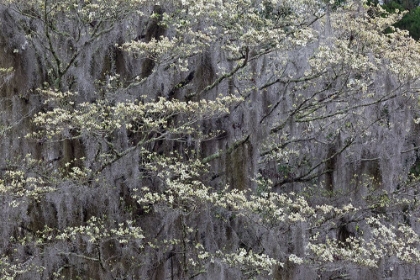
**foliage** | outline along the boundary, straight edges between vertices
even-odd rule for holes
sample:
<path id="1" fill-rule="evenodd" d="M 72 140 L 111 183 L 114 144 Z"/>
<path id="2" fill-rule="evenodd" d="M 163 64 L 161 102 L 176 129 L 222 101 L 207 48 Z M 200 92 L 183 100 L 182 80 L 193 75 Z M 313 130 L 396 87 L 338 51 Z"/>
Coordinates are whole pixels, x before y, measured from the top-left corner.
<path id="1" fill-rule="evenodd" d="M 268 277 L 298 267 L 318 274 L 352 266 L 375 268 L 391 256 L 399 263 L 416 264 L 420 263 L 419 238 L 416 228 L 418 177 L 408 174 L 419 147 L 409 136 L 419 117 L 417 83 L 420 75 L 418 43 L 400 29 L 385 35 L 383 31 L 402 18 L 401 14 L 389 14 L 379 6 L 371 7 L 357 1 L 253 1 L 249 0 L 209 1 L 175 1 L 160 5 L 145 0 L 101 1 L 9 0 L 0 4 L 6 18 L 25 43 L 25 48 L 11 48 L 8 54 L 26 58 L 37 65 L 38 88 L 23 94 L 35 111 L 28 116 L 29 122 L 16 123 L 12 134 L 31 150 L 41 149 L 32 155 L 8 156 L 2 162 L 0 189 L 5 218 L 10 225 L 3 228 L 0 265 L 2 278 L 38 276 L 32 279 L 86 277 L 112 279 L 175 277 L 182 279 L 206 276 L 228 268 L 238 278 Z M 16 69 L 8 68 L 0 72 L 6 88 Z M 370 10 L 387 16 L 370 17 Z"/>
<path id="2" fill-rule="evenodd" d="M 420 40 L 420 34 L 419 30 L 420 26 L 420 7 L 417 7 L 412 10 L 403 17 L 400 21 L 395 24 L 395 27 L 397 27 L 401 29 L 408 30 L 411 37 L 412 37 L 416 40 Z"/>
<path id="3" fill-rule="evenodd" d="M 410 10 L 414 9 L 419 6 L 420 2 L 419 0 L 387 0 L 382 3 L 386 6 L 393 5 L 399 5 L 405 9 Z"/>
<path id="4" fill-rule="evenodd" d="M 397 21 L 394 26 L 401 29 L 409 31 L 410 36 L 416 40 L 420 39 L 419 29 L 420 19 L 418 15 L 420 10 L 419 5 L 420 1 L 383 1 L 382 8 L 389 13 L 393 13 L 407 11 L 401 20 Z M 388 29 L 386 30 L 389 32 L 392 30 Z M 380 4 L 376 2 L 375 4 Z"/>

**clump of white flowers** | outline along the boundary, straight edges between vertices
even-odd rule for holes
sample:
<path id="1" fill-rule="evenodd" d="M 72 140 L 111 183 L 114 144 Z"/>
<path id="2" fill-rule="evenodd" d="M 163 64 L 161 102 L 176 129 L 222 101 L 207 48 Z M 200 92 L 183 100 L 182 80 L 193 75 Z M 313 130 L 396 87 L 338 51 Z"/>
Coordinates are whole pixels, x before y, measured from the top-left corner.
<path id="1" fill-rule="evenodd" d="M 19 24 L 29 24 L 24 28 L 28 42 L 46 66 L 44 87 L 37 92 L 43 108 L 28 116 L 36 128 L 27 133 L 25 141 L 46 146 L 78 141 L 90 144 L 88 157 L 76 157 L 64 162 L 60 154 L 47 159 L 34 160 L 29 157 L 17 164 L 7 164 L 1 171 L 0 196 L 12 211 L 24 204 L 37 203 L 69 183 L 82 187 L 110 188 L 121 204 L 108 211 L 123 212 L 119 220 L 97 215 L 60 226 L 47 226 L 42 230 L 32 230 L 17 226 L 11 239 L 16 247 L 29 244 L 41 252 L 50 244 L 61 254 L 99 263 L 105 271 L 106 264 L 101 255 L 104 245 L 114 241 L 132 259 L 152 259 L 159 267 L 167 261 L 178 263 L 181 277 L 192 278 L 204 272 L 212 262 L 238 268 L 245 275 L 270 275 L 274 269 L 289 264 L 315 267 L 330 263 L 347 263 L 376 268 L 381 260 L 391 255 L 406 263 L 420 263 L 419 236 L 408 223 L 391 224 L 383 212 L 389 210 L 399 214 L 402 208 L 417 207 L 417 195 L 408 190 L 405 195 L 414 199 L 401 198 L 398 193 L 384 192 L 360 202 L 348 201 L 347 196 L 321 181 L 337 171 L 328 166 L 334 159 L 353 156 L 344 152 L 355 143 L 363 146 L 365 141 L 377 141 L 369 129 L 380 120 L 368 121 L 366 108 L 376 108 L 397 96 L 396 92 L 387 92 L 376 78 L 384 72 L 397 75 L 398 79 L 410 82 L 420 76 L 418 43 L 410 38 L 407 33 L 393 28 L 392 33 L 384 34 L 384 30 L 400 18 L 401 14 L 388 15 L 379 7 L 373 8 L 385 16 L 369 17 L 358 1 L 349 0 L 341 6 L 335 1 L 290 0 L 286 1 L 220 0 L 201 1 L 185 0 L 173 1 L 159 14 L 152 12 L 154 5 L 167 5 L 165 1 L 132 0 L 64 1 L 8 0 L 1 4 L 20 16 Z M 97 52 L 122 52 L 136 60 L 156 63 L 150 76 L 135 73 L 133 80 L 116 73 L 116 64 L 99 74 L 101 80 L 91 86 L 77 84 L 76 73 L 86 71 L 79 64 Z M 192 62 L 198 63 L 211 48 L 217 48 L 217 58 L 201 72 L 212 76 L 198 92 L 195 77 L 184 92 L 185 81 L 174 87 L 181 92 L 179 99 L 166 92 L 141 95 L 160 83 L 165 90 L 167 80 L 193 70 Z M 250 149 L 256 159 L 250 163 L 253 174 L 245 174 L 251 183 L 236 187 L 226 184 L 228 168 L 210 167 L 216 157 L 229 166 L 231 157 L 246 157 L 236 151 Z M 210 120 L 219 119 L 222 127 L 233 110 L 237 116 L 239 109 L 266 115 L 249 130 L 234 127 L 235 135 L 225 135 L 218 126 L 213 133 L 203 126 Z M 260 250 L 233 245 L 220 248 L 216 237 L 208 237 L 199 223 L 233 231 L 231 239 L 241 240 L 241 230 L 247 229 Z M 30 259 L 18 264 L 15 259 L 0 258 L 0 272 L 7 280 L 31 270 Z M 168 32 L 146 41 L 130 22 L 155 22 Z M 100 45 L 107 35 L 128 40 L 112 44 L 113 50 L 102 50 Z M 222 140 L 216 150 L 202 152 L 202 141 L 213 140 L 220 136 Z M 286 246 L 297 230 L 302 237 L 300 250 Z M 141 223 L 148 219 L 162 223 L 161 228 L 142 228 Z M 0 68 L 0 79 L 7 80 L 13 73 L 12 68 Z M 268 105 L 254 104 L 261 94 Z M 117 25 L 123 25 L 124 34 L 115 35 Z M 412 91 L 407 90 L 403 96 L 413 102 Z M 165 72 L 155 82 L 155 70 Z M 131 171 L 124 170 L 127 162 L 135 166 Z M 390 124 L 384 124 L 382 132 L 394 127 Z M 262 174 L 273 165 L 273 174 Z M 315 154 L 327 154 L 325 158 L 316 158 Z M 347 230 L 341 240 L 339 230 Z M 4 133 L 13 125 L 5 124 Z M 82 252 L 74 253 L 72 245 Z"/>

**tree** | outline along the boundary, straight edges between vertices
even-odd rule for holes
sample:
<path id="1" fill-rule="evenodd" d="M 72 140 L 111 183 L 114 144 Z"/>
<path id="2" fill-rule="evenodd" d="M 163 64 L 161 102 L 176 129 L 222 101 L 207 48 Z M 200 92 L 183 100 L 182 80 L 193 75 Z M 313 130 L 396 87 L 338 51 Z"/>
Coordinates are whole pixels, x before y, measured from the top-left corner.
<path id="1" fill-rule="evenodd" d="M 5 139 L 19 139 L 18 145 L 11 145 L 1 162 L 2 215 L 7 224 L 2 230 L 1 265 L 3 278 L 77 278 L 112 279 L 217 278 L 226 270 L 226 278 L 274 277 L 280 279 L 300 273 L 324 278 L 347 274 L 354 275 L 354 267 L 365 270 L 380 267 L 385 263 L 410 265 L 419 263 L 417 224 L 418 205 L 417 201 L 418 175 L 409 172 L 417 163 L 419 141 L 413 136 L 418 128 L 418 44 L 403 30 L 384 35 L 384 31 L 402 17 L 396 14 L 373 18 L 367 14 L 369 7 L 357 1 L 261 1 L 241 0 L 219 1 L 174 1 L 160 6 L 148 1 L 9 1 L 2 5 L 2 34 L 8 57 L 0 66 L 4 67 L 3 102 L 28 112 L 24 115 L 16 115 L 14 109 L 2 117 Z M 30 77 L 27 88 L 12 89 L 21 77 Z M 370 8 L 379 14 L 387 13 L 379 6 Z"/>
<path id="2" fill-rule="evenodd" d="M 420 10 L 419 5 L 420 1 L 386 1 L 382 4 L 382 8 L 386 10 L 389 13 L 401 12 L 405 13 L 401 20 L 397 21 L 394 26 L 401 29 L 409 31 L 410 36 L 416 40 L 420 39 L 420 35 L 418 32 L 419 23 L 419 19 L 418 15 Z M 386 32 L 391 32 L 391 30 L 387 29 Z M 376 5 L 380 3 L 375 2 Z"/>
<path id="3" fill-rule="evenodd" d="M 414 38 L 415 40 L 419 40 L 420 38 L 419 28 L 420 26 L 420 10 L 419 6 L 408 13 L 399 21 L 395 24 L 395 27 L 409 31 L 410 36 Z"/>
<path id="4" fill-rule="evenodd" d="M 396 0 L 398 1 L 392 0 L 388 0 L 383 2 L 383 4 L 387 6 L 390 5 L 394 5 L 396 4 L 401 6 L 405 9 L 410 10 L 414 9 L 418 7 L 420 3 L 420 1 L 416 0 L 411 1 L 407 0 Z"/>

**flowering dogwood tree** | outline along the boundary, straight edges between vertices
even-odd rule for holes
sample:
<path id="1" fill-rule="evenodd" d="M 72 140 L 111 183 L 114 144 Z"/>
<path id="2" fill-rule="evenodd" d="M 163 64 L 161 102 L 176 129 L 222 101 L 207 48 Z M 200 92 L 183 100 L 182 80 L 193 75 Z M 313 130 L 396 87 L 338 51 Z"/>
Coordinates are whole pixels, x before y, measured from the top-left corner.
<path id="1" fill-rule="evenodd" d="M 392 27 L 402 14 L 388 14 L 378 6 L 369 6 L 363 1 L 281 1 L 255 0 L 173 1 L 158 3 L 146 0 L 107 1 L 9 0 L 1 4 L 2 43 L 5 57 L 0 63 L 5 112 L 2 116 L 2 150 L 0 190 L 4 225 L 1 231 L 1 274 L 4 279 L 88 278 L 107 279 L 268 278 L 285 279 L 298 277 L 308 279 L 341 277 L 362 278 L 372 269 L 395 278 L 420 262 L 418 215 L 419 139 L 418 77 L 419 45 L 404 32 Z"/>

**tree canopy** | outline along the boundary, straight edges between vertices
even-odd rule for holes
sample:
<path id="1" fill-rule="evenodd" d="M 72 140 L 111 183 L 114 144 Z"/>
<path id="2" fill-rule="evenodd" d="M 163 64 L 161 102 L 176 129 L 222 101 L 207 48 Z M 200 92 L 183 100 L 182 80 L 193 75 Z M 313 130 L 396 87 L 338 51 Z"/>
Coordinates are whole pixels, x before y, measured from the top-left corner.
<path id="1" fill-rule="evenodd" d="M 420 263 L 418 214 L 420 123 L 418 84 L 420 55 L 418 42 L 393 25 L 404 15 L 388 12 L 381 6 L 369 6 L 366 1 L 248 0 L 174 1 L 158 3 L 146 0 L 30 0 L 8 0 L 0 3 L 1 87 L 1 131 L 0 190 L 4 225 L 1 229 L 0 272 L 2 279 L 168 279 L 261 279 L 269 277 L 276 279 L 330 279 L 336 277 L 365 278 L 373 268 L 380 275 L 400 276 Z"/>
<path id="2" fill-rule="evenodd" d="M 396 27 L 405 30 L 409 31 L 410 36 L 416 40 L 420 40 L 419 26 L 420 28 L 420 20 L 419 16 L 420 10 L 420 6 L 419 8 L 420 1 L 411 1 L 400 0 L 396 1 L 384 1 L 380 3 L 379 1 L 367 1 L 376 5 L 381 4 L 382 8 L 386 10 L 388 13 L 392 13 L 399 12 L 397 13 L 405 12 L 405 15 L 398 21 L 393 25 Z"/>

